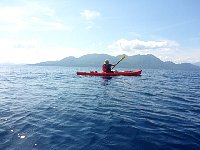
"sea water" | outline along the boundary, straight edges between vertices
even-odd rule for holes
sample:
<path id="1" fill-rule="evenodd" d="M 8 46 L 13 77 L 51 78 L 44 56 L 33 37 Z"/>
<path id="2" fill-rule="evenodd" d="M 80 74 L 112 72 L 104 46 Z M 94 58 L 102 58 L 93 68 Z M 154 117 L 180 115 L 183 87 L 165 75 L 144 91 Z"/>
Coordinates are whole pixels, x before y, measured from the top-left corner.
<path id="1" fill-rule="evenodd" d="M 155 70 L 144 69 L 141 76 L 125 77 L 127 76 L 120 76 L 108 78 L 85 76 L 77 76 L 75 72 L 80 71 L 101 70 L 97 70 L 101 68 L 78 68 L 60 67 L 16 66 L 0 66 L 0 150 L 27 150 L 31 149 L 36 150 L 78 150 L 82 149 L 105 150 L 128 150 L 132 149 L 137 150 L 155 150 L 159 149 L 174 150 L 182 149 L 189 150 L 200 150 L 200 71 Z"/>

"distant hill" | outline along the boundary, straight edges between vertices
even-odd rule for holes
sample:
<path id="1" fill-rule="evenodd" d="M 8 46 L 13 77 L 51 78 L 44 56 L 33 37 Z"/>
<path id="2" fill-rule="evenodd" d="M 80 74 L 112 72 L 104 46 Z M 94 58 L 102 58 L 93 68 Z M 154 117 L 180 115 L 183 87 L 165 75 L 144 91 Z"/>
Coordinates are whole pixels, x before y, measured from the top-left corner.
<path id="1" fill-rule="evenodd" d="M 193 63 L 195 64 L 193 65 L 200 66 L 200 62 L 195 62 L 197 63 Z"/>
<path id="2" fill-rule="evenodd" d="M 9 63 L 0 63 L 0 66 L 12 66 L 17 64 Z"/>
<path id="3" fill-rule="evenodd" d="M 200 67 L 193 65 L 189 63 L 176 64 L 172 62 L 164 62 L 162 61 L 158 58 L 153 55 L 149 54 L 147 55 L 142 55 L 126 56 L 126 58 L 122 61 L 124 62 L 119 63 L 118 67 L 128 68 L 143 69 L 168 69 L 193 70 L 200 69 Z M 77 67 L 101 67 L 105 59 L 109 59 L 111 63 L 115 63 L 119 61 L 121 57 L 122 56 L 116 56 L 116 57 L 105 54 L 89 54 L 81 57 L 77 58 L 70 56 L 58 61 L 50 61 L 33 64 L 31 65 L 44 66 L 58 66 Z"/>

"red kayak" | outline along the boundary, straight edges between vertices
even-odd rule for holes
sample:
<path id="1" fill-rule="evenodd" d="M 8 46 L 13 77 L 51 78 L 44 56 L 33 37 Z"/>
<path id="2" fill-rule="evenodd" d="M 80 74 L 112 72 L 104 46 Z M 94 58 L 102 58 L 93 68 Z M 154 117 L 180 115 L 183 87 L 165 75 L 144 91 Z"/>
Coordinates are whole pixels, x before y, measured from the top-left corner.
<path id="1" fill-rule="evenodd" d="M 97 76 L 140 76 L 142 72 L 142 70 L 138 70 L 134 71 L 116 71 L 107 73 L 105 72 L 99 72 L 95 71 L 85 72 L 77 72 L 77 75 L 82 75 Z"/>

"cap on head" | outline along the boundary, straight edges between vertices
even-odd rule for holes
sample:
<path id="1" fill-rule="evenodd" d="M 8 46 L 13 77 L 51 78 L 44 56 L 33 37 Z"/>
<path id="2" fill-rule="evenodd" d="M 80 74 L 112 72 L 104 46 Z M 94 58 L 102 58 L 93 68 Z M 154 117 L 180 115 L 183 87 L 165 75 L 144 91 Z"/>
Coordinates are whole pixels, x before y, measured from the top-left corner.
<path id="1" fill-rule="evenodd" d="M 104 62 L 104 64 L 109 64 L 109 60 L 106 59 Z"/>

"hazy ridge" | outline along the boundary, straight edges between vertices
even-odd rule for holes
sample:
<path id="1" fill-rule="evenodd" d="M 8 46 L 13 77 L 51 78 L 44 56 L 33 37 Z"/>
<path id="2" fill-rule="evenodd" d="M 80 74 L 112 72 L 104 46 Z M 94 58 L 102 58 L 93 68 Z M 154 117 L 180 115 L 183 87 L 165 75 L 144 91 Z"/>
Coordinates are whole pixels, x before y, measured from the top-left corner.
<path id="1" fill-rule="evenodd" d="M 122 62 L 118 64 L 118 67 L 130 68 L 143 69 L 167 69 L 194 70 L 200 69 L 200 67 L 197 66 L 189 63 L 186 63 L 176 64 L 172 62 L 165 62 L 154 56 L 154 55 L 149 54 L 147 55 L 142 55 L 126 56 L 126 58 Z M 72 57 L 74 56 L 67 57 L 61 60 L 57 61 L 49 61 L 32 64 L 30 65 L 45 66 L 58 66 L 77 67 L 101 67 L 105 59 L 109 59 L 110 61 L 110 63 L 116 63 L 120 60 L 121 56 L 112 56 L 105 54 L 87 54 L 89 55 L 85 55 L 78 58 Z"/>

